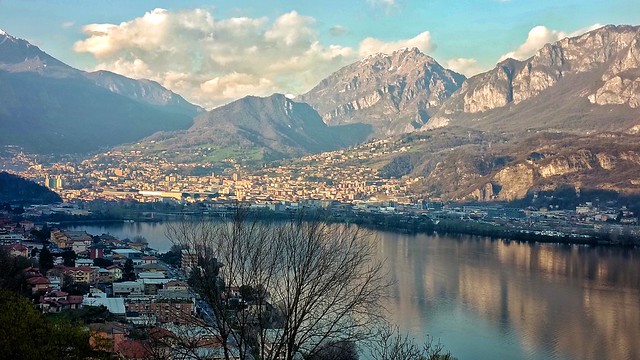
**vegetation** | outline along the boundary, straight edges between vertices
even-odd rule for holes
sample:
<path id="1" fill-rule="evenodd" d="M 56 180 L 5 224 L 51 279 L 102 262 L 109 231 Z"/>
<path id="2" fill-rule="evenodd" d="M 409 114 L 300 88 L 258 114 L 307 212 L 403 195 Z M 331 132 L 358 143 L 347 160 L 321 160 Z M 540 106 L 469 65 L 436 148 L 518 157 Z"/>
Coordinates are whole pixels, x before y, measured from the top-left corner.
<path id="1" fill-rule="evenodd" d="M 8 290 L 19 294 L 28 295 L 30 291 L 25 285 L 26 284 L 25 279 L 23 274 L 23 270 L 33 265 L 29 259 L 21 256 L 14 257 L 9 255 L 7 251 L 0 247 L 0 289 Z"/>
<path id="2" fill-rule="evenodd" d="M 43 273 L 47 273 L 46 272 L 54 267 L 54 260 L 53 256 L 50 251 L 47 247 L 45 247 L 40 251 L 39 262 L 40 268 Z"/>
<path id="3" fill-rule="evenodd" d="M 36 311 L 32 304 L 26 299 L 6 290 L 0 289 L 0 352 L 4 358 L 29 360 L 34 359 L 75 359 L 98 358 L 100 354 L 93 353 L 89 344 L 89 333 L 80 326 L 76 326 L 64 321 L 54 322 L 49 321 Z"/>
<path id="4" fill-rule="evenodd" d="M 122 279 L 125 281 L 135 281 L 136 279 L 136 275 L 134 269 L 133 262 L 131 259 L 127 259 L 125 262 L 123 269 Z"/>
<path id="5" fill-rule="evenodd" d="M 169 251 L 160 255 L 159 257 L 160 261 L 161 261 L 171 266 L 176 267 L 180 266 L 181 260 L 181 250 L 183 250 L 179 247 L 181 246 L 173 245 Z"/>
<path id="6" fill-rule="evenodd" d="M 0 172 L 0 202 L 27 204 L 47 204 L 61 202 L 63 201 L 58 194 L 48 189 L 29 180 L 24 179 L 16 175 L 10 174 L 6 172 Z"/>
<path id="7" fill-rule="evenodd" d="M 94 266 L 97 266 L 101 268 L 105 268 L 113 265 L 113 261 L 109 260 L 110 259 L 99 258 L 95 258 L 93 261 Z"/>
<path id="8" fill-rule="evenodd" d="M 232 340 L 238 345 L 241 357 L 250 354 L 259 359 L 292 359 L 299 353 L 308 359 L 319 354 L 331 344 L 358 341 L 370 337 L 383 318 L 382 303 L 387 287 L 382 264 L 374 256 L 374 243 L 366 238 L 357 228 L 330 224 L 319 221 L 303 221 L 301 217 L 282 223 L 266 223 L 250 218 L 242 208 L 237 210 L 231 223 L 216 223 L 201 221 L 174 224 L 169 228 L 168 237 L 198 259 L 197 266 L 192 273 L 191 282 L 202 297 L 210 304 L 212 311 L 212 331 L 220 335 L 223 345 Z M 251 301 L 230 299 L 235 288 L 250 295 Z M 230 358 L 229 349 L 225 348 L 225 357 Z"/>

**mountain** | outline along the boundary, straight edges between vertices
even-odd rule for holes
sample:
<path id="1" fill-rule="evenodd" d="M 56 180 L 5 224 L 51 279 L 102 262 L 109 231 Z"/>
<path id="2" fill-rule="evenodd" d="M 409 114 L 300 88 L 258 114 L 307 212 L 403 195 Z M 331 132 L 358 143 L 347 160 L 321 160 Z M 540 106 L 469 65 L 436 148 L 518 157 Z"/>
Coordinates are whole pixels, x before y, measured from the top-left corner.
<path id="1" fill-rule="evenodd" d="M 31 181 L 6 172 L 0 172 L 0 203 L 4 202 L 9 203 L 34 204 L 47 204 L 59 202 L 63 202 L 59 195 L 45 187 L 37 184 Z"/>
<path id="2" fill-rule="evenodd" d="M 153 151 L 171 152 L 186 161 L 199 160 L 220 161 L 228 158 L 250 160 L 272 160 L 298 156 L 341 148 L 363 141 L 371 133 L 371 127 L 360 124 L 330 127 L 324 124 L 318 113 L 307 104 L 295 102 L 281 94 L 275 94 L 268 97 L 259 97 L 249 96 L 212 110 L 195 118 L 194 125 L 185 131 L 159 133 L 149 137 L 135 147 Z"/>
<path id="3" fill-rule="evenodd" d="M 450 123 L 481 130 L 514 132 L 539 131 L 564 131 L 584 133 L 595 131 L 628 131 L 639 124 L 640 114 L 640 26 L 615 26 L 609 25 L 577 37 L 567 38 L 544 46 L 532 57 L 524 61 L 508 59 L 500 63 L 492 70 L 468 79 L 459 90 L 454 93 L 423 128 L 427 129 L 444 126 Z"/>
<path id="4" fill-rule="evenodd" d="M 379 153 L 371 154 L 372 160 L 346 166 L 360 165 L 378 169 L 379 175 L 388 178 L 409 175 L 417 180 L 411 186 L 416 195 L 461 201 L 520 201 L 525 198 L 529 204 L 543 205 L 561 201 L 588 201 L 595 198 L 605 201 L 620 196 L 628 198 L 640 196 L 640 49 L 640 26 L 607 26 L 576 37 L 568 38 L 544 46 L 532 57 L 524 61 L 509 59 L 500 62 L 494 69 L 468 79 L 439 109 L 419 131 L 389 138 L 387 147 Z"/>
<path id="5" fill-rule="evenodd" d="M 83 74 L 97 85 L 109 90 L 110 92 L 125 96 L 133 100 L 162 108 L 168 112 L 187 115 L 193 117 L 205 110 L 188 102 L 180 96 L 165 88 L 155 81 L 144 79 L 135 80 L 124 76 L 107 71 L 97 71 Z"/>
<path id="6" fill-rule="evenodd" d="M 75 69 L 54 58 L 28 42 L 0 31 L 0 145 L 18 145 L 29 151 L 45 153 L 64 153 L 93 151 L 101 148 L 138 140 L 157 131 L 183 129 L 192 124 L 192 118 L 203 110 L 187 102 L 179 96 L 151 81 L 130 79 L 108 72 L 89 73 Z"/>
<path id="7" fill-rule="evenodd" d="M 398 50 L 389 55 L 381 54 L 373 55 L 343 68 L 323 80 L 306 94 L 299 96 L 296 100 L 308 103 L 321 114 L 324 121 L 329 125 L 360 123 L 372 124 L 375 135 L 388 135 L 409 132 L 419 128 L 433 115 L 449 96 L 461 86 L 466 77 L 444 68 L 433 59 L 416 48 Z"/>

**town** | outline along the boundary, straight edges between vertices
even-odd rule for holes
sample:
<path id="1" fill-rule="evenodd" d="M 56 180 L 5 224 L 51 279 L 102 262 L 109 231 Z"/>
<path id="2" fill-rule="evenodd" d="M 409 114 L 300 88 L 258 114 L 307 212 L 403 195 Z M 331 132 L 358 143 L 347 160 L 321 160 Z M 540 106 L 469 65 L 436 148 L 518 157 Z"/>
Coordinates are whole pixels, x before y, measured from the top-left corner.
<path id="1" fill-rule="evenodd" d="M 39 312 L 55 316 L 77 316 L 90 331 L 89 341 L 92 348 L 122 358 L 148 358 L 160 352 L 171 358 L 196 358 L 179 356 L 177 352 L 186 351 L 175 343 L 179 342 L 195 344 L 188 350 L 199 356 L 214 359 L 224 358 L 221 343 L 212 326 L 211 309 L 187 283 L 187 276 L 197 264 L 197 257 L 187 253 L 167 253 L 162 255 L 150 248 L 144 238 L 128 239 L 118 239 L 108 234 L 92 235 L 85 232 L 42 228 L 28 221 L 24 221 L 18 224 L 2 223 L 3 227 L 19 228 L 28 240 L 4 245 L 0 249 L 3 263 L 22 264 L 18 276 L 21 280 L 23 292 Z M 244 303 L 240 289 L 228 288 L 227 302 Z M 159 259 L 169 259 L 170 264 Z"/>
<path id="2" fill-rule="evenodd" d="M 120 219 L 152 220 L 160 218 L 167 213 L 220 214 L 240 203 L 253 209 L 276 213 L 296 212 L 305 209 L 322 209 L 348 222 L 366 223 L 374 225 L 384 222 L 383 227 L 390 227 L 389 222 L 376 220 L 382 215 L 427 220 L 437 225 L 426 229 L 443 231 L 550 241 L 571 237 L 571 242 L 590 242 L 583 239 L 593 238 L 596 243 L 633 244 L 640 234 L 637 211 L 612 201 L 585 201 L 566 209 L 555 205 L 519 208 L 499 203 L 464 204 L 440 201 L 437 197 L 430 198 L 414 192 L 411 185 L 421 179 L 405 176 L 398 179 L 381 177 L 377 169 L 356 165 L 389 153 L 410 151 L 410 146 L 384 139 L 347 149 L 306 156 L 302 159 L 277 162 L 262 166 L 248 166 L 227 158 L 214 167 L 207 163 L 179 163 L 170 161 L 171 154 L 163 153 L 152 155 L 136 150 L 115 150 L 86 159 L 47 160 L 26 153 L 16 147 L 7 147 L 1 161 L 3 167 L 56 191 L 66 203 L 62 205 L 28 207 L 23 215 L 34 219 L 53 214 L 63 214 L 82 217 L 96 212 L 95 202 L 112 204 L 111 208 L 120 208 L 124 204 L 139 204 L 137 213 Z M 402 219 L 396 228 L 403 230 L 407 222 Z"/>

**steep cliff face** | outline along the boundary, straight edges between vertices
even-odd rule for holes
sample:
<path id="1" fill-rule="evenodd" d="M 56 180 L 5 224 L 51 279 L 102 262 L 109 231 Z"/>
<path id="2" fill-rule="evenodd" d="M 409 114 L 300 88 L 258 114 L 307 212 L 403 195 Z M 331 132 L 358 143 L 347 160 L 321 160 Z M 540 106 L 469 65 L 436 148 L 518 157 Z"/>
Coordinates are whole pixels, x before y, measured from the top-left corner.
<path id="1" fill-rule="evenodd" d="M 522 62 L 510 59 L 501 62 L 493 70 L 470 78 L 441 108 L 433 117 L 434 124 L 427 124 L 425 129 L 472 119 L 487 124 L 498 118 L 502 120 L 510 113 L 510 121 L 518 123 L 528 121 L 537 114 L 544 112 L 548 128 L 575 129 L 576 122 L 567 126 L 568 120 L 585 119 L 583 130 L 588 130 L 605 111 L 598 106 L 617 105 L 616 110 L 625 119 L 632 119 L 629 114 L 639 115 L 636 110 L 640 105 L 640 27 L 630 26 L 607 26 L 576 37 L 563 39 L 552 44 L 546 44 L 532 57 Z"/>
<path id="2" fill-rule="evenodd" d="M 484 74 L 479 78 L 472 81 L 465 82 L 460 92 L 464 94 L 461 104 L 462 106 L 462 111 L 469 113 L 476 113 L 504 106 L 514 100 L 513 81 L 513 77 L 522 66 L 520 62 L 512 59 L 508 59 L 499 64 L 494 71 L 488 72 Z"/>
<path id="3" fill-rule="evenodd" d="M 640 195 L 640 139 L 638 135 L 611 132 L 586 135 L 579 135 L 563 133 L 537 133 L 512 141 L 486 132 L 456 131 L 456 126 L 422 133 L 407 134 L 396 142 L 401 145 L 412 144 L 411 155 L 389 155 L 390 165 L 403 157 L 411 156 L 411 167 L 406 174 L 419 179 L 412 187 L 412 191 L 423 196 L 436 197 L 449 201 L 510 201 L 522 199 L 538 192 L 551 192 L 561 189 L 581 189 L 587 191 L 613 191 L 621 194 Z M 420 137 L 429 141 L 409 141 Z"/>
<path id="4" fill-rule="evenodd" d="M 524 198 L 527 194 L 534 191 L 555 189 L 567 185 L 578 189 L 582 187 L 601 190 L 611 190 L 621 193 L 640 193 L 640 146 L 636 144 L 637 138 L 624 135 L 614 135 L 605 137 L 599 136 L 581 137 L 583 138 L 570 137 L 548 143 L 532 152 L 529 156 L 520 158 L 503 167 L 496 167 L 491 175 L 476 179 L 475 185 L 470 186 L 470 190 L 450 195 L 459 199 L 473 199 L 483 201 L 499 200 L 508 201 Z M 607 139 L 614 141 L 615 145 L 607 145 Z M 467 179 L 473 176 L 467 173 Z"/>
<path id="5" fill-rule="evenodd" d="M 312 105 L 321 115 L 325 123 L 332 125 L 355 123 L 371 124 L 376 135 L 386 135 L 412 131 L 421 127 L 452 93 L 460 87 L 464 80 L 464 76 L 444 68 L 432 58 L 414 48 L 399 50 L 389 55 L 381 54 L 374 55 L 343 68 L 322 81 L 308 93 L 300 96 L 298 100 Z"/>

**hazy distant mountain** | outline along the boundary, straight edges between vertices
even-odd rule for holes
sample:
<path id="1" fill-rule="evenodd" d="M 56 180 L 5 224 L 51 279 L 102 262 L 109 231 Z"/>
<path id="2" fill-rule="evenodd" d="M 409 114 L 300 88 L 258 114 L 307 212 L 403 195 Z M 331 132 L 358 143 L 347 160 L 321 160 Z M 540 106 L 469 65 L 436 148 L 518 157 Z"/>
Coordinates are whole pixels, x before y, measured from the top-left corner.
<path id="1" fill-rule="evenodd" d="M 192 119 L 201 109 L 156 83 L 145 80 L 133 80 L 108 72 L 87 73 L 73 68 L 52 57 L 26 41 L 0 31 L 0 144 L 19 145 L 32 152 L 53 153 L 84 152 L 137 140 L 161 130 L 173 130 L 186 128 L 192 124 Z"/>
<path id="2" fill-rule="evenodd" d="M 279 93 L 268 97 L 259 97 L 249 96 L 212 110 L 197 117 L 189 130 L 167 133 L 157 133 L 136 146 L 150 150 L 168 151 L 183 155 L 178 157 L 189 160 L 221 160 L 225 158 L 255 160 L 271 160 L 298 156 L 341 148 L 363 141 L 372 132 L 369 126 L 359 124 L 331 127 L 324 124 L 318 113 L 307 104 L 295 102 Z"/>
<path id="3" fill-rule="evenodd" d="M 607 26 L 576 37 L 563 39 L 552 44 L 547 44 L 532 57 L 524 61 L 509 59 L 498 64 L 493 70 L 470 78 L 451 97 L 424 128 L 430 128 L 442 126 L 452 123 L 473 128 L 492 131 L 525 131 L 544 130 L 582 132 L 595 131 L 627 131 L 640 123 L 640 26 Z"/>
<path id="4" fill-rule="evenodd" d="M 0 172 L 0 202 L 30 204 L 48 204 L 50 203 L 63 202 L 59 195 L 45 187 L 23 178 L 6 172 Z"/>
<path id="5" fill-rule="evenodd" d="M 93 80 L 95 84 L 107 89 L 111 92 L 125 96 L 136 101 L 152 105 L 158 106 L 167 111 L 193 116 L 205 110 L 188 102 L 185 99 L 160 85 L 157 82 L 145 79 L 136 80 L 117 74 L 107 71 L 95 71 L 84 75 L 89 79 Z"/>
<path id="6" fill-rule="evenodd" d="M 398 50 L 389 55 L 381 54 L 373 55 L 343 68 L 323 80 L 309 92 L 298 97 L 297 100 L 309 103 L 320 113 L 325 123 L 330 125 L 359 123 L 372 124 L 376 135 L 385 135 L 409 132 L 419 128 L 435 113 L 446 99 L 463 84 L 464 76 L 444 68 L 432 58 L 422 53 L 416 48 Z"/>

